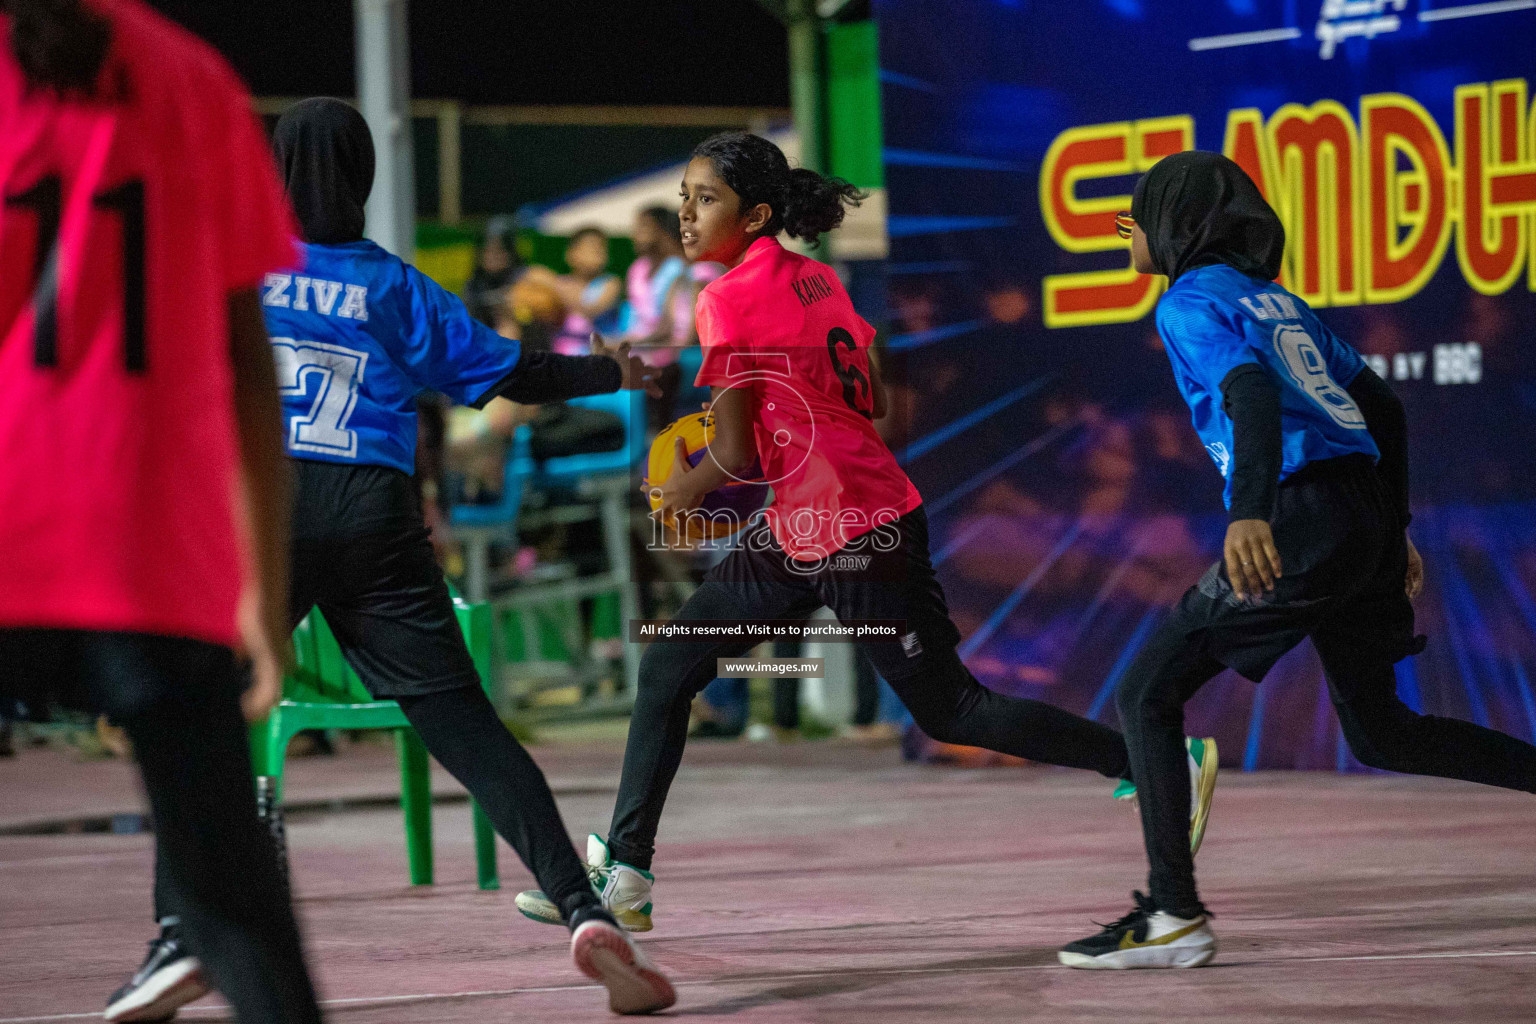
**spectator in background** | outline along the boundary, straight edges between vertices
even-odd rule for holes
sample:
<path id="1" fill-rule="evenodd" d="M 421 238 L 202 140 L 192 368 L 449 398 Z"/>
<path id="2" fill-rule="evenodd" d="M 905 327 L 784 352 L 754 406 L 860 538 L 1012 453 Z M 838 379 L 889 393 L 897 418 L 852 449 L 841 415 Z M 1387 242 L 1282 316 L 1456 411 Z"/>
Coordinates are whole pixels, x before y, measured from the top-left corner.
<path id="1" fill-rule="evenodd" d="M 627 272 L 627 296 L 621 326 L 623 337 L 635 345 L 669 342 L 672 334 L 671 316 L 666 301 L 675 282 L 686 272 L 687 266 L 682 253 L 681 232 L 677 213 L 666 206 L 653 206 L 641 210 L 636 216 L 633 231 L 633 241 L 637 257 Z"/>
<path id="2" fill-rule="evenodd" d="M 565 254 L 569 274 L 555 275 L 545 267 L 530 268 L 530 275 L 549 283 L 560 296 L 567 311 L 565 320 L 553 346 L 557 353 L 578 355 L 588 352 L 590 335 L 594 330 L 605 336 L 618 335 L 624 284 L 617 275 L 607 272 L 610 255 L 608 236 L 599 227 L 589 226 L 580 229 L 571 236 Z"/>
<path id="3" fill-rule="evenodd" d="M 499 321 L 503 319 L 510 289 L 524 271 L 517 249 L 515 220 L 508 216 L 499 216 L 489 220 L 476 252 L 474 270 L 463 292 L 464 303 L 473 317 L 494 329 L 500 329 Z"/>
<path id="4" fill-rule="evenodd" d="M 689 265 L 686 273 L 679 276 L 672 286 L 666 299 L 666 307 L 670 313 L 672 328 L 672 343 L 680 348 L 699 344 L 694 317 L 698 296 L 706 286 L 724 273 L 726 268 L 717 262 L 699 261 Z"/>
<path id="5" fill-rule="evenodd" d="M 677 213 L 664 205 L 643 208 L 636 216 L 632 237 L 638 258 L 630 265 L 626 281 L 627 299 L 621 324 L 622 336 L 636 346 L 636 353 L 649 366 L 659 368 L 657 382 L 662 392 L 662 398 L 648 400 L 651 428 L 657 432 L 669 422 L 675 409 L 681 379 L 674 336 L 674 286 L 687 276 L 687 265 L 682 255 L 681 232 Z M 664 346 L 647 350 L 640 346 Z"/>

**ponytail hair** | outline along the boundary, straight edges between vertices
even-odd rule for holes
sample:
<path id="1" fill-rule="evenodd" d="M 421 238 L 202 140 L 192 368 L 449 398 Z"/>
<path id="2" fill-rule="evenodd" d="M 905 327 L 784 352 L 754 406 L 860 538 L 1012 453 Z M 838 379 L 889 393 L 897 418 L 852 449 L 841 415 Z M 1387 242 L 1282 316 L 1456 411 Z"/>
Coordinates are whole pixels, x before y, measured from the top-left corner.
<path id="1" fill-rule="evenodd" d="M 704 141 L 693 151 L 693 157 L 709 159 L 715 171 L 738 196 L 743 213 L 760 204 L 767 204 L 773 212 L 758 237 L 773 237 L 782 231 L 815 247 L 820 235 L 841 225 L 848 206 L 857 206 L 868 196 L 842 178 L 824 176 L 804 167 L 791 169 L 780 147 L 759 135 L 736 131 L 717 134 Z"/>
<path id="2" fill-rule="evenodd" d="M 112 41 L 112 27 L 106 18 L 91 10 L 80 0 L 0 0 L 0 8 L 10 19 L 9 46 L 30 87 L 65 94 L 94 95 L 96 84 Z"/>

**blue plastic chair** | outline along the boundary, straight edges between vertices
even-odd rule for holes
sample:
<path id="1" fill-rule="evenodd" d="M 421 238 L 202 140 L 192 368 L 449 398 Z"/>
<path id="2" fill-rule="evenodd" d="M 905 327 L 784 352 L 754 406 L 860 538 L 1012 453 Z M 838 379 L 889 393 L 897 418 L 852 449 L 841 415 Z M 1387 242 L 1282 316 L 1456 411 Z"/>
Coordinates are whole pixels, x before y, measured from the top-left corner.
<path id="1" fill-rule="evenodd" d="M 526 483 L 535 471 L 531 450 L 531 430 L 525 425 L 517 429 L 504 467 L 501 496 L 495 504 L 479 505 L 454 505 L 450 512 L 450 523 L 465 545 L 465 591 L 469 602 L 478 603 L 488 601 L 490 545 L 496 542 L 514 539 Z"/>
<path id="2" fill-rule="evenodd" d="M 679 418 L 699 411 L 700 403 L 709 401 L 710 391 L 709 387 L 694 387 L 693 383 L 702 365 L 703 351 L 699 345 L 692 345 L 681 350 L 678 360 L 678 364 L 681 371 L 681 384 L 673 415 Z"/>
<path id="3" fill-rule="evenodd" d="M 588 396 L 569 400 L 566 404 L 607 412 L 619 417 L 625 426 L 625 444 L 615 451 L 580 454 L 547 459 L 538 466 L 537 479 L 540 484 L 552 486 L 570 486 L 587 477 L 629 473 L 646 453 L 646 411 L 644 393 L 639 391 L 618 391 L 613 393 Z"/>
<path id="4" fill-rule="evenodd" d="M 593 593 L 617 591 L 620 596 L 620 628 L 622 633 L 630 620 L 639 616 L 639 604 L 631 557 L 629 509 L 631 487 L 638 486 L 639 478 L 632 473 L 647 453 L 647 418 L 644 392 L 621 391 L 572 399 L 568 404 L 612 413 L 620 418 L 625 427 L 625 443 L 618 450 L 550 458 L 537 465 L 532 483 L 541 487 L 572 491 L 584 500 L 596 499 L 609 569 L 600 576 L 582 580 L 582 589 Z M 635 645 L 625 641 L 622 646 L 627 691 L 632 698 L 638 683 L 639 653 Z"/>

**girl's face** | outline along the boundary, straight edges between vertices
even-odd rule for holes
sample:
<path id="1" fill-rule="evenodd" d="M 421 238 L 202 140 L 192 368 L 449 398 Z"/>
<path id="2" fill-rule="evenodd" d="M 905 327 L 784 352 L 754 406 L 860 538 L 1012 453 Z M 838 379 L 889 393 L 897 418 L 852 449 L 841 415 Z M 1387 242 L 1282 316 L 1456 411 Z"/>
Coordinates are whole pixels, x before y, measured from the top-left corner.
<path id="1" fill-rule="evenodd" d="M 684 254 L 691 261 L 712 261 L 734 268 L 771 216 L 771 208 L 765 203 L 744 211 L 740 208 L 740 197 L 719 177 L 710 159 L 700 157 L 690 161 L 682 181 L 680 219 Z"/>
<path id="2" fill-rule="evenodd" d="M 656 247 L 662 231 L 652 218 L 643 213 L 636 215 L 632 233 L 632 238 L 635 249 L 641 255 L 651 254 Z"/>
<path id="3" fill-rule="evenodd" d="M 501 239 L 493 236 L 486 240 L 481 250 L 480 265 L 485 272 L 493 274 L 500 273 L 510 268 L 511 264 L 511 256 Z"/>
<path id="4" fill-rule="evenodd" d="M 605 237 L 590 233 L 584 235 L 568 247 L 566 254 L 566 262 L 573 272 L 584 277 L 595 277 L 606 268 L 608 261 L 608 243 Z"/>

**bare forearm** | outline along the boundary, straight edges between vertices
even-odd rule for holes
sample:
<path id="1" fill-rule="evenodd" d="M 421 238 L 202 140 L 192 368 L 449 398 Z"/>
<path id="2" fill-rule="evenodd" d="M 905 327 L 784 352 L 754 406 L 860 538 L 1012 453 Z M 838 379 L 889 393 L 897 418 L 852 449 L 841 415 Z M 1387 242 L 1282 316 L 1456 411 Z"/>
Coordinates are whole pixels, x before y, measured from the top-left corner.
<path id="1" fill-rule="evenodd" d="M 752 420 L 751 395 L 746 389 L 712 387 L 714 434 L 708 450 L 698 464 L 685 475 L 684 483 L 688 490 L 699 495 L 706 494 L 732 480 L 741 478 L 752 466 L 757 457 Z"/>
<path id="2" fill-rule="evenodd" d="M 230 347 L 234 378 L 234 401 L 241 462 L 240 481 L 256 585 L 265 617 L 272 621 L 287 621 L 291 475 L 282 440 L 282 420 L 271 349 L 255 290 L 233 293 L 229 299 Z"/>
<path id="3" fill-rule="evenodd" d="M 700 461 L 698 465 L 688 471 L 682 478 L 682 483 L 688 492 L 700 495 L 706 494 L 722 486 L 739 475 L 739 471 L 721 465 L 710 450 Z"/>

